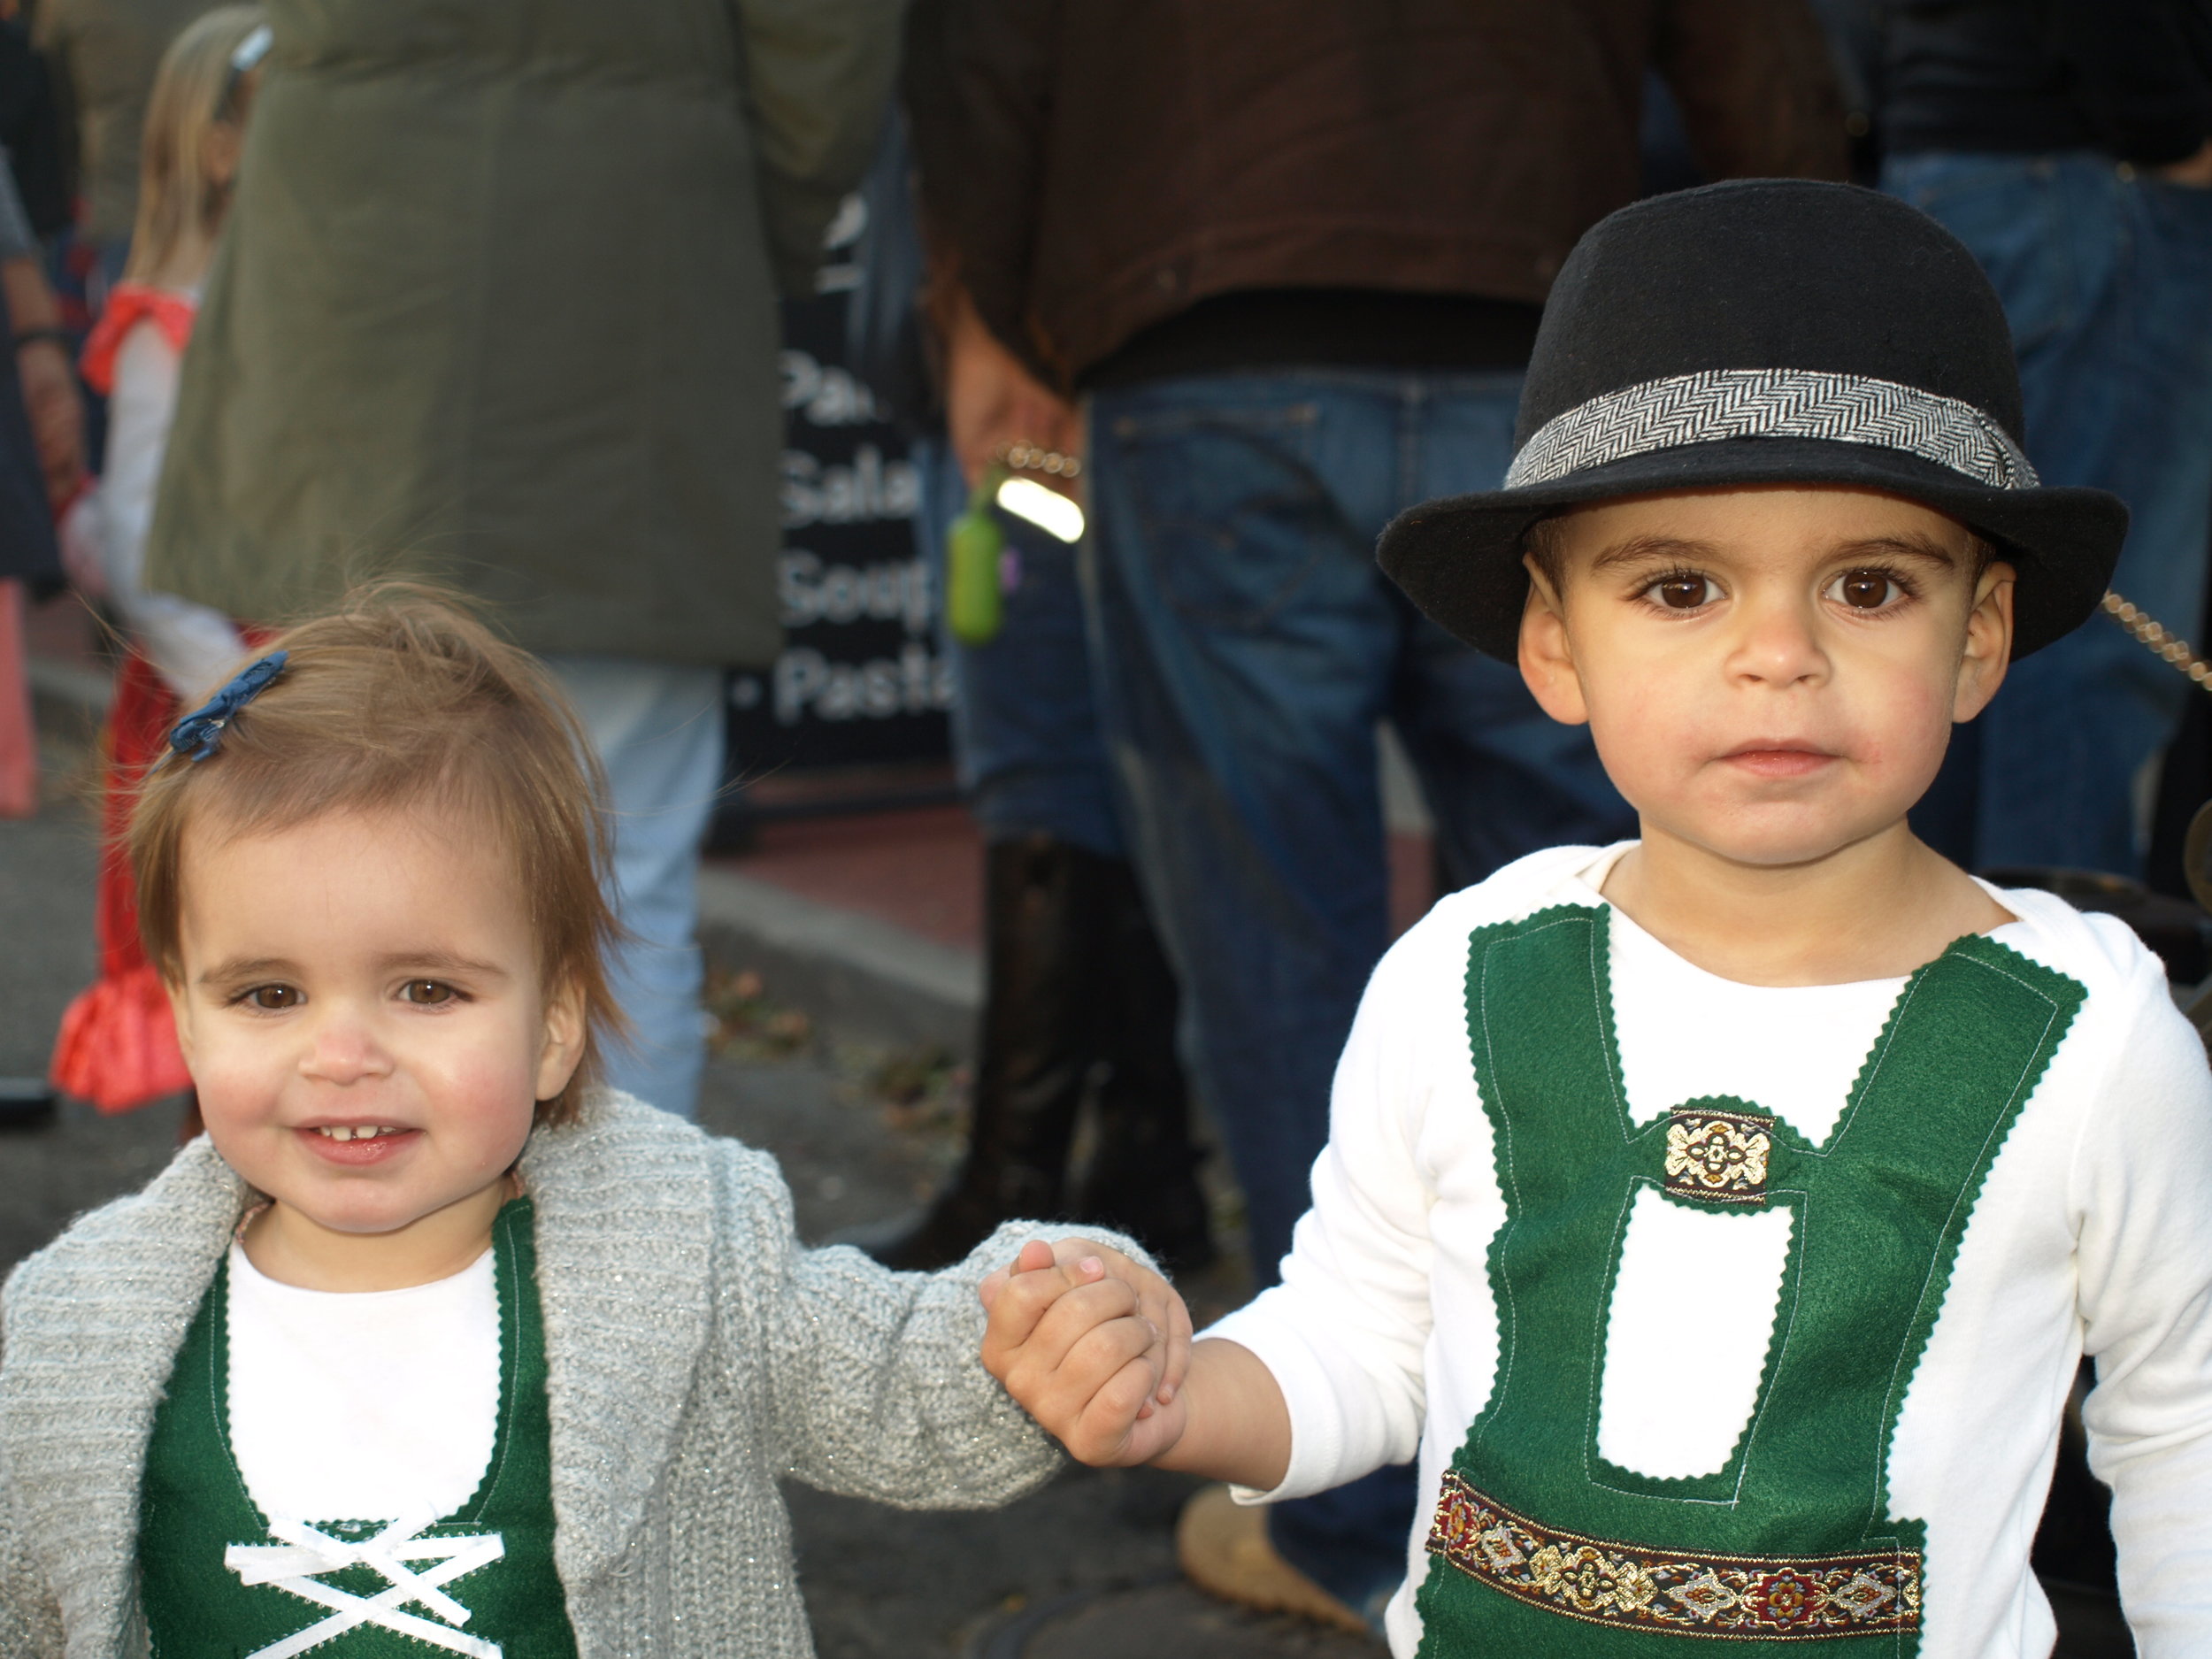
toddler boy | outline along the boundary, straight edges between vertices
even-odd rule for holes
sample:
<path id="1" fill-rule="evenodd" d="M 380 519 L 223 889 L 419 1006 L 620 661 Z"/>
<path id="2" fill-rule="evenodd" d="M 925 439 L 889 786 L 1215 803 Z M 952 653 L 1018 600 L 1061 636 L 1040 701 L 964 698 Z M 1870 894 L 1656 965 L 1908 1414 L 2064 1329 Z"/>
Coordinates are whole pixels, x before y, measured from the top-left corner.
<path id="1" fill-rule="evenodd" d="M 1386 534 L 1381 562 L 1431 617 L 1521 670 L 1550 714 L 1583 722 L 1642 826 L 1637 842 L 1537 854 L 1442 902 L 1379 965 L 1336 1075 L 1332 1133 L 1279 1286 L 1211 1329 L 1172 1400 L 1141 1418 L 1147 1373 L 1118 1375 L 1056 1270 L 1015 1274 L 995 1298 L 986 1363 L 1082 1459 L 1199 1470 L 1262 1502 L 1313 1493 L 1417 1455 L 1424 1506 L 1386 1627 L 1396 1655 L 1686 1655 L 1681 1637 L 1955 1659 L 2047 1654 L 2055 1625 L 2028 1564 L 2063 1406 L 2083 1352 L 2099 1367 L 2085 1411 L 2094 1468 L 2112 1486 L 2123 1595 L 2144 1659 L 2212 1653 L 2212 1078 L 2153 957 L 2117 923 L 1972 879 L 1915 839 L 1906 817 L 1936 773 L 1953 724 L 1985 708 L 2008 665 L 2090 616 L 2121 545 L 2125 510 L 2101 492 L 2041 487 L 2021 451 L 2018 384 L 1999 303 L 1963 247 L 1912 208 L 1850 187 L 1756 180 L 1660 198 L 1617 212 L 1588 234 L 1561 274 L 1536 348 L 1506 488 L 1417 508 Z"/>

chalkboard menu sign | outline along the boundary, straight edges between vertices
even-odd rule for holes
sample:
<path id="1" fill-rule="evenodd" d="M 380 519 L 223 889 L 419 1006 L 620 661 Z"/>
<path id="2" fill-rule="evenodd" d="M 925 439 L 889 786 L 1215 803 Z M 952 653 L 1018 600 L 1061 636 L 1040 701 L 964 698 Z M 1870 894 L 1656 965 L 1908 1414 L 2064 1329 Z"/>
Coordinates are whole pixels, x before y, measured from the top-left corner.
<path id="1" fill-rule="evenodd" d="M 786 424 L 780 494 L 784 534 L 778 588 L 787 646 L 772 670 L 733 672 L 728 682 L 730 756 L 733 776 L 941 759 L 947 756 L 951 677 L 937 634 L 938 595 L 933 573 L 916 552 L 910 524 L 917 507 L 917 476 L 898 429 L 882 419 L 872 393 L 843 365 L 845 296 L 832 292 L 785 305 L 782 382 Z M 825 273 L 834 286 L 838 266 Z"/>

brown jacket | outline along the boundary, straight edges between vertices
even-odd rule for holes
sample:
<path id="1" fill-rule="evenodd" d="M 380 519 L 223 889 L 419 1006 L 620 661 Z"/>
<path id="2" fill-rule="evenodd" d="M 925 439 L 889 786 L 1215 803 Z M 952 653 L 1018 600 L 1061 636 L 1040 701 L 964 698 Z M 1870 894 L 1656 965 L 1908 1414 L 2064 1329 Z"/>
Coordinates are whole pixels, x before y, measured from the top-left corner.
<path id="1" fill-rule="evenodd" d="M 985 321 L 1064 388 L 1140 331 L 1213 294 L 1265 288 L 1382 288 L 1538 302 L 1583 230 L 1638 194 L 1643 73 L 1655 66 L 1675 91 L 1699 158 L 1712 176 L 1845 176 L 1843 117 L 1822 36 L 1805 0 L 914 0 L 909 28 L 906 92 L 932 235 L 954 254 Z"/>

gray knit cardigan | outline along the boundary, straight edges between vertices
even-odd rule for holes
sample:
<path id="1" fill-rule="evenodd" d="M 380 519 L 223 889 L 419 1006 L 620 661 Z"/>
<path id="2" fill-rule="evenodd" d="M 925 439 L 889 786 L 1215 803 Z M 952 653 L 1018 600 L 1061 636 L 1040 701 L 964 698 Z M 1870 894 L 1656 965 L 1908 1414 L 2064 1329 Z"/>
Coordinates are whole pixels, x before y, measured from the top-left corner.
<path id="1" fill-rule="evenodd" d="M 589 1097 L 579 1124 L 533 1135 L 520 1167 L 533 1202 L 549 1376 L 556 1557 L 580 1657 L 798 1659 L 812 1652 L 779 1478 L 903 1507 L 989 1508 L 1037 1487 L 1058 1464 L 1058 1451 L 980 1366 L 978 1281 L 1035 1230 L 1010 1225 L 957 1267 L 932 1276 L 891 1273 L 849 1248 L 800 1248 L 787 1192 L 773 1158 L 603 1090 Z M 12 1273 L 0 1310 L 0 1659 L 120 1659 L 149 1651 L 134 1565 L 140 1476 L 151 1423 L 182 1339 L 242 1214 L 248 1191 L 203 1137 L 142 1192 L 88 1214 Z"/>

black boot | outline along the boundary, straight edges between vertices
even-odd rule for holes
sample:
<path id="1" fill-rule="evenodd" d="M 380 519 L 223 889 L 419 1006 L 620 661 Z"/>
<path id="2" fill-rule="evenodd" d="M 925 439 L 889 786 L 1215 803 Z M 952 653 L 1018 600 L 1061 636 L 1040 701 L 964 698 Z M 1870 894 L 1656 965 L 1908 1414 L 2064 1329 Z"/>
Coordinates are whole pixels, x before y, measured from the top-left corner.
<path id="1" fill-rule="evenodd" d="M 962 1170 L 917 1223 L 887 1238 L 855 1240 L 887 1266 L 912 1270 L 933 1269 L 959 1261 L 1005 1219 L 1065 1217 L 1065 1172 L 1076 1117 L 1094 1064 L 1102 877 L 1119 864 L 1042 833 L 991 844 L 986 867 L 986 990 L 969 1144 Z"/>
<path id="2" fill-rule="evenodd" d="M 1191 1141 L 1188 1094 L 1177 1048 L 1179 988 L 1128 864 L 1118 863 L 1103 879 L 1100 920 L 1099 1008 L 1101 1018 L 1099 1052 L 1107 1070 L 1098 1093 L 1096 1146 L 1075 1209 L 1079 1220 L 1112 1226 L 1138 1238 L 1172 1274 L 1201 1269 L 1214 1258 L 1207 1201 L 1195 1175 L 1202 1154 Z"/>

